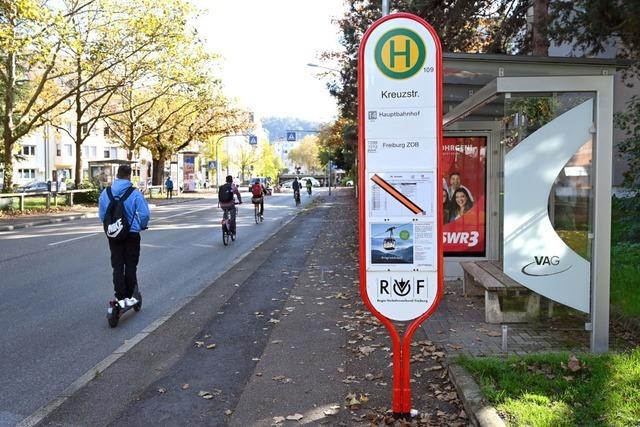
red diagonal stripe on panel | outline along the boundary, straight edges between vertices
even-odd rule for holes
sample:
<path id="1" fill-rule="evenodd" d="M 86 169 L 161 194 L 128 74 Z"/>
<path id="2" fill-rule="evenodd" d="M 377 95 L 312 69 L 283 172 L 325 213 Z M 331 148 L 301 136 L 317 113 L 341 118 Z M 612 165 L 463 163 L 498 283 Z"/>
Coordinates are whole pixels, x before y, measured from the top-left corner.
<path id="1" fill-rule="evenodd" d="M 401 193 L 390 184 L 382 178 L 376 174 L 374 174 L 371 179 L 375 183 L 415 214 L 419 214 L 424 212 L 423 209 Z"/>

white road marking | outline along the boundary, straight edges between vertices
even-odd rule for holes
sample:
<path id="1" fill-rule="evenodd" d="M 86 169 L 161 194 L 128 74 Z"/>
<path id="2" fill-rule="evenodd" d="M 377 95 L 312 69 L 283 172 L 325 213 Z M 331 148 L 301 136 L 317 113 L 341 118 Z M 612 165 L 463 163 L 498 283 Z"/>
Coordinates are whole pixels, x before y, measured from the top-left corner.
<path id="1" fill-rule="evenodd" d="M 98 234 L 99 233 L 94 233 L 92 234 L 86 235 L 78 237 L 65 240 L 48 244 L 48 246 L 52 246 L 68 242 L 77 240 L 88 237 L 94 236 Z"/>
<path id="2" fill-rule="evenodd" d="M 184 212 L 183 212 L 165 217 L 159 218 L 156 220 L 159 221 L 169 219 L 175 217 L 197 212 L 208 209 L 212 209 L 214 207 L 212 206 L 207 206 L 202 208 L 190 211 Z"/>

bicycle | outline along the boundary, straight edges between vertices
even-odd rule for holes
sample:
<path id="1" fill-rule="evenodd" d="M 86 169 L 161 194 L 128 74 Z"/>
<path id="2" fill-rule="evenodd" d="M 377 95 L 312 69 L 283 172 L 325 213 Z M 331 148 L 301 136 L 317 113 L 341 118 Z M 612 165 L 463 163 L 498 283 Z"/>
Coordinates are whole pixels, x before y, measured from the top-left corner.
<path id="1" fill-rule="evenodd" d="M 301 202 L 300 197 L 300 192 L 301 191 L 298 190 L 294 191 L 294 197 L 296 205 L 297 206 L 299 206 Z"/>
<path id="2" fill-rule="evenodd" d="M 256 197 L 252 197 L 252 202 L 254 206 L 254 215 L 255 223 L 258 224 L 262 222 L 263 222 L 263 215 L 260 214 L 260 203 L 263 199 L 261 197 L 257 198 Z"/>
<path id="3" fill-rule="evenodd" d="M 230 208 L 225 208 L 227 209 L 223 209 L 223 217 L 221 222 L 222 234 L 222 238 L 224 246 L 227 246 L 229 243 L 229 238 L 231 241 L 235 241 L 235 233 L 231 233 L 231 227 Z M 234 203 L 235 206 L 239 203 Z"/>
<path id="4" fill-rule="evenodd" d="M 311 187 L 307 187 L 308 198 L 309 197 L 311 197 L 312 193 L 312 189 Z"/>

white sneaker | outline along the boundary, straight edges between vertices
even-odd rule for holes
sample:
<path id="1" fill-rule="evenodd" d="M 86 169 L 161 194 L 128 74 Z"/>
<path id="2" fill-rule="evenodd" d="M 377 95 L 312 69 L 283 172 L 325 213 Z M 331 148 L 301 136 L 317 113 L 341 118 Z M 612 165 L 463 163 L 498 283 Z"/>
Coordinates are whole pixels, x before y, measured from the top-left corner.
<path id="1" fill-rule="evenodd" d="M 138 300 L 134 297 L 130 297 L 132 298 L 125 298 L 125 302 L 128 307 L 133 306 L 137 304 L 138 302 Z"/>
<path id="2" fill-rule="evenodd" d="M 118 300 L 117 303 L 118 304 L 120 308 L 125 308 L 126 303 L 126 299 L 122 299 L 124 300 Z"/>

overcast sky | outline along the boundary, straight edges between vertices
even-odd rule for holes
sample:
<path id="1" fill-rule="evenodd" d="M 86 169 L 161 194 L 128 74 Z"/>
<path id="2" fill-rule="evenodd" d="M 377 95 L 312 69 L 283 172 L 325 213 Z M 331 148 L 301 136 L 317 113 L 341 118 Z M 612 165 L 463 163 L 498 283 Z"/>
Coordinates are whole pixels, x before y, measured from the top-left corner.
<path id="1" fill-rule="evenodd" d="M 316 121 L 330 121 L 337 113 L 336 105 L 326 88 L 327 79 L 319 80 L 317 76 L 319 69 L 308 67 L 306 63 L 321 63 L 317 56 L 324 50 L 340 50 L 338 28 L 331 20 L 341 17 L 345 7 L 342 0 L 193 0 L 198 7 L 206 10 L 199 22 L 199 30 L 207 39 L 207 43 L 211 50 L 223 56 L 222 77 L 226 92 L 229 96 L 238 98 L 242 105 L 257 112 L 259 116 L 290 116 Z M 330 67 L 335 64 L 323 64 Z"/>

